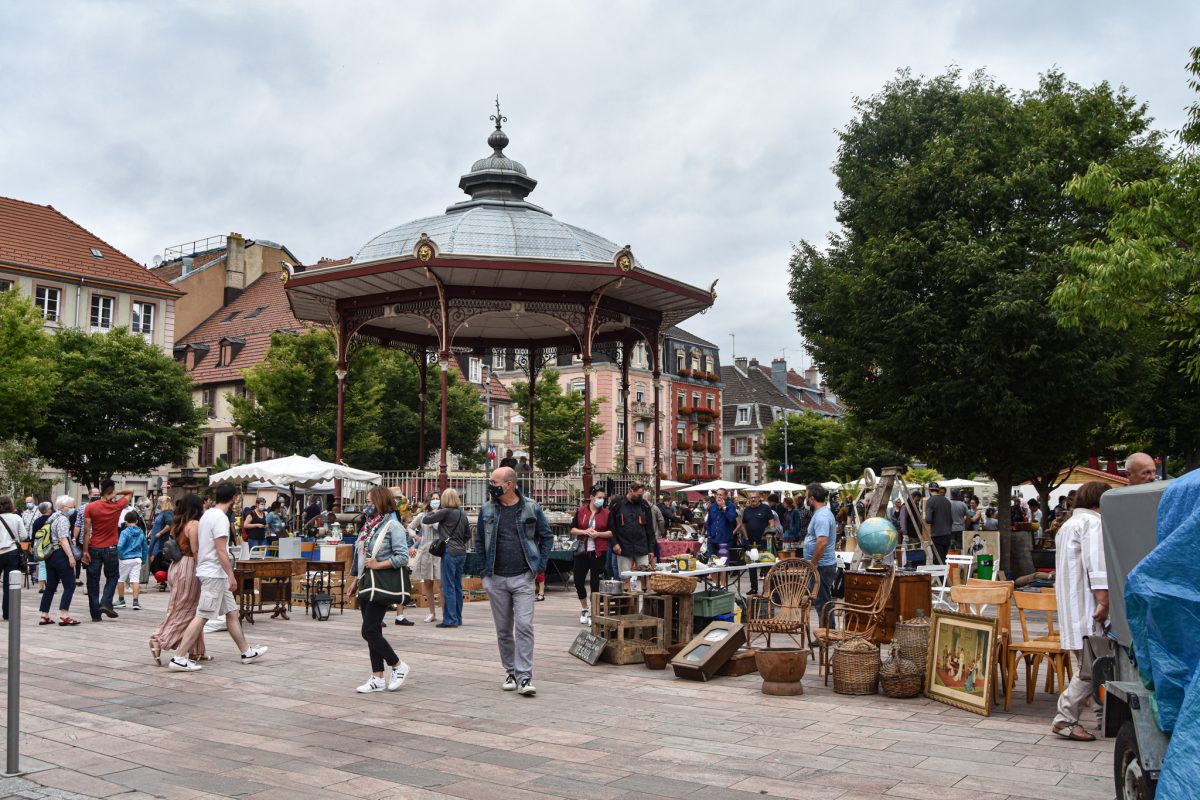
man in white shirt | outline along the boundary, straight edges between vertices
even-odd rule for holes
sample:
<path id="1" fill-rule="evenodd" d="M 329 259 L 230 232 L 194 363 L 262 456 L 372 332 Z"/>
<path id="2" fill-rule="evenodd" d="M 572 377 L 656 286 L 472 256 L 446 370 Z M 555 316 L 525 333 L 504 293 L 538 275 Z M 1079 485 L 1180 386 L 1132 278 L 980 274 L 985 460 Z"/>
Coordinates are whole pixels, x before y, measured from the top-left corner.
<path id="1" fill-rule="evenodd" d="M 200 583 L 200 594 L 195 619 L 190 623 L 169 663 L 169 668 L 178 671 L 199 671 L 201 666 L 186 657 L 208 620 L 225 618 L 227 629 L 241 653 L 240 661 L 244 664 L 254 661 L 269 650 L 266 646 L 248 646 L 238 619 L 238 605 L 233 593 L 237 585 L 228 549 L 230 530 L 229 512 L 238 494 L 233 484 L 219 484 L 214 491 L 215 505 L 206 511 L 200 520 L 197 539 L 196 576 Z"/>

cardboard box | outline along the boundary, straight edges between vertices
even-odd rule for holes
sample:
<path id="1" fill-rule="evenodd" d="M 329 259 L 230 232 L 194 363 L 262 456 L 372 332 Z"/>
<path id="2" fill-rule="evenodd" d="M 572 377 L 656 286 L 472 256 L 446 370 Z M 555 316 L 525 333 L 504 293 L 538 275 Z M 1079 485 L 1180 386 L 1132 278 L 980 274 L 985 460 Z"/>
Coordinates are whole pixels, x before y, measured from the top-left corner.
<path id="1" fill-rule="evenodd" d="M 484 589 L 482 577 L 462 577 L 462 589 L 465 591 L 481 591 Z"/>

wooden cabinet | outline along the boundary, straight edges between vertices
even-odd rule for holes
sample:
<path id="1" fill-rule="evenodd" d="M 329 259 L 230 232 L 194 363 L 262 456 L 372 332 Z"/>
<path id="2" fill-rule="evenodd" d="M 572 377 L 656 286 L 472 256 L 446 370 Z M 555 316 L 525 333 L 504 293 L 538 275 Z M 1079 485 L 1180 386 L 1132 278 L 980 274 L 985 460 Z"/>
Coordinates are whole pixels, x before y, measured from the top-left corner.
<path id="1" fill-rule="evenodd" d="M 885 611 L 882 629 L 876 638 L 877 642 L 890 642 L 893 637 L 895 625 L 899 619 L 915 618 L 917 610 L 924 610 L 926 618 L 932 615 L 932 581 L 930 576 L 925 574 L 898 574 L 895 578 Z M 869 605 L 873 602 L 884 575 L 866 572 L 848 572 L 844 574 L 845 599 L 847 603 L 857 605 Z"/>

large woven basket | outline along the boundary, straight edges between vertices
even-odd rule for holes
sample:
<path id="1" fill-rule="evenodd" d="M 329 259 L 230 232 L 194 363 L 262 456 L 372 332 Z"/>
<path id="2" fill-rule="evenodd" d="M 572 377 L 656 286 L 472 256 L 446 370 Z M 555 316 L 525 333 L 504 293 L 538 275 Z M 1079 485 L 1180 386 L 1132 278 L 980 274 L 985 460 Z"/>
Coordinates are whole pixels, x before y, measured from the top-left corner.
<path id="1" fill-rule="evenodd" d="M 899 647 L 906 658 L 912 661 L 916 666 L 920 674 L 925 674 L 928 651 L 928 644 L 930 632 L 930 620 L 922 615 L 912 619 L 898 621 L 895 627 L 893 644 Z"/>
<path id="2" fill-rule="evenodd" d="M 887 697 L 904 699 L 918 696 L 923 686 L 923 674 L 914 662 L 902 656 L 902 648 L 893 642 L 890 658 L 880 666 L 879 676 L 880 690 Z"/>
<path id="3" fill-rule="evenodd" d="M 697 587 L 697 579 L 692 576 L 683 576 L 666 573 L 655 573 L 649 577 L 649 591 L 664 595 L 691 595 Z"/>
<path id="4" fill-rule="evenodd" d="M 835 646 L 832 658 L 832 672 L 835 693 L 851 695 L 877 694 L 881 659 L 878 645 L 862 637 L 854 637 Z"/>

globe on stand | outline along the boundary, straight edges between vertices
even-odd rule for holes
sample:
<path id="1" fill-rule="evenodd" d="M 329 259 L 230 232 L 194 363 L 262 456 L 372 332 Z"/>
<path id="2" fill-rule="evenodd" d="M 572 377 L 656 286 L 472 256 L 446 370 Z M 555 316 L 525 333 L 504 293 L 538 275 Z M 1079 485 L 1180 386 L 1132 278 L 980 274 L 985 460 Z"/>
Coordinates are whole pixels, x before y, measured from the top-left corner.
<path id="1" fill-rule="evenodd" d="M 864 521 L 856 530 L 858 547 L 863 553 L 872 559 L 866 569 L 870 571 L 882 571 L 887 570 L 882 561 L 888 554 L 893 553 L 897 545 L 899 534 L 897 529 L 887 518 L 873 517 Z"/>

